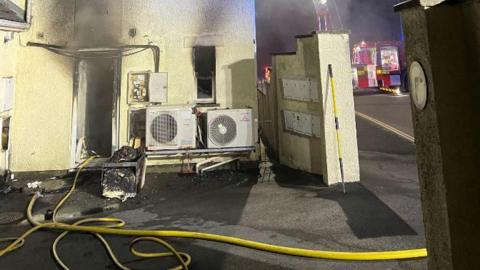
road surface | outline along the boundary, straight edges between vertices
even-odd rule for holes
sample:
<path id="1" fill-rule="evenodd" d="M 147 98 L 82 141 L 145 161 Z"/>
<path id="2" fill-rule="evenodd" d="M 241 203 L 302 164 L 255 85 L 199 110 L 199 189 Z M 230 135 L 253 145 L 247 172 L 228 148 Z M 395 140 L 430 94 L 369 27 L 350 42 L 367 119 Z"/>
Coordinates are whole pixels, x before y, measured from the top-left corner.
<path id="1" fill-rule="evenodd" d="M 355 93 L 355 101 L 356 111 L 364 115 L 368 116 L 392 127 L 410 136 L 414 136 L 411 112 L 410 98 L 408 95 L 396 96 L 380 93 L 375 90 L 357 90 Z"/>

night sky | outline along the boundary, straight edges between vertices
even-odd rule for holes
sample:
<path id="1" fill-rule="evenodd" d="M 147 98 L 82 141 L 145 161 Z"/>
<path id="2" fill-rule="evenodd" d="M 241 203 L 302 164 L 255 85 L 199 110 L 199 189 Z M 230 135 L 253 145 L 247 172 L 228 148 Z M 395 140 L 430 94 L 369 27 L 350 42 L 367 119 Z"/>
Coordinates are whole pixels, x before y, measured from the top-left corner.
<path id="1" fill-rule="evenodd" d="M 292 52 L 296 50 L 295 35 L 308 34 L 316 29 L 317 21 L 312 0 L 257 0 L 256 6 L 257 34 L 257 52 L 259 71 L 259 75 L 263 66 L 270 64 L 271 59 L 270 54 L 277 52 Z M 336 0 L 337 6 L 345 29 L 351 33 L 351 44 L 364 40 L 371 41 L 379 40 L 400 39 L 401 32 L 400 19 L 399 14 L 394 13 L 393 6 L 399 0 Z M 330 8 L 336 28 L 340 28 L 339 20 L 334 9 L 332 0 L 330 0 Z"/>

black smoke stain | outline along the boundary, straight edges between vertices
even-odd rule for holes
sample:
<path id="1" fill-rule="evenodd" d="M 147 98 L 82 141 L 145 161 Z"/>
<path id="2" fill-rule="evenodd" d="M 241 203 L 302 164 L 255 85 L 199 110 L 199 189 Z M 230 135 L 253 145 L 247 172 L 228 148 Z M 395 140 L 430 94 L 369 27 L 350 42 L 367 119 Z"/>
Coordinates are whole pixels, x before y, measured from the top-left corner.
<path id="1" fill-rule="evenodd" d="M 91 47 L 114 46 L 120 44 L 123 9 L 123 1 L 109 0 L 76 0 L 75 5 L 75 24 L 74 39 L 70 46 L 75 47 Z"/>

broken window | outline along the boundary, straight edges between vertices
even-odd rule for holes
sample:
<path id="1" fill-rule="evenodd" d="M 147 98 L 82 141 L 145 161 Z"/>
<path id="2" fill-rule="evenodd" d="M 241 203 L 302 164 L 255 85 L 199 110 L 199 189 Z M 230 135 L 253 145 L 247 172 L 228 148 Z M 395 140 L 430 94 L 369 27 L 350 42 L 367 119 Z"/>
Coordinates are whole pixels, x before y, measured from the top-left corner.
<path id="1" fill-rule="evenodd" d="M 197 102 L 206 103 L 211 103 L 215 102 L 215 77 L 216 63 L 215 46 L 198 46 L 193 48 L 194 66 L 195 71 L 196 87 L 196 96 Z"/>
<path id="2" fill-rule="evenodd" d="M 129 142 L 130 140 L 132 146 L 136 148 L 137 147 L 144 146 L 145 144 L 146 132 L 146 109 L 134 109 L 130 111 L 129 120 L 129 126 L 130 124 L 129 133 Z"/>

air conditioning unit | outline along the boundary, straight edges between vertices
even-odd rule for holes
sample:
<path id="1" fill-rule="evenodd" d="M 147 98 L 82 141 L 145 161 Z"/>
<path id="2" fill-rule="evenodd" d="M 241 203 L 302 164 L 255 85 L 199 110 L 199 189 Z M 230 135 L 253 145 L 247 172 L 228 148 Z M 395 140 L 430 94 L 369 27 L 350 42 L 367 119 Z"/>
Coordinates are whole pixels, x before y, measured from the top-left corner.
<path id="1" fill-rule="evenodd" d="M 207 126 L 208 148 L 218 149 L 219 148 L 229 148 L 250 147 L 255 145 L 253 133 L 254 127 L 254 122 L 252 109 L 234 109 L 232 110 L 213 110 L 207 112 Z"/>
<path id="2" fill-rule="evenodd" d="M 146 130 L 146 146 L 148 151 L 179 149 L 189 149 L 196 148 L 196 142 L 197 120 L 190 107 L 147 107 Z"/>

